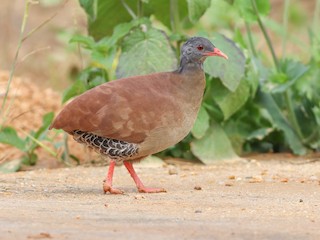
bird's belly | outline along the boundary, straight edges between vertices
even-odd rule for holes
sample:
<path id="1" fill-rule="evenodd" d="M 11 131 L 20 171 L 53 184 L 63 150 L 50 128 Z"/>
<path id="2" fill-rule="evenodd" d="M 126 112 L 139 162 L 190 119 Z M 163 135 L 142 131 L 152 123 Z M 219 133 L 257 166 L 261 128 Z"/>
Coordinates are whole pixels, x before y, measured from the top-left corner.
<path id="1" fill-rule="evenodd" d="M 155 129 L 151 130 L 148 136 L 143 143 L 139 146 L 139 152 L 143 155 L 148 155 L 156 153 L 164 150 L 171 146 L 172 146 L 179 142 L 186 137 L 192 128 L 197 117 L 197 114 L 200 107 L 201 101 L 197 104 L 193 104 L 193 108 L 188 105 L 185 105 L 186 109 L 182 109 L 183 114 L 181 115 L 181 119 L 171 123 Z"/>

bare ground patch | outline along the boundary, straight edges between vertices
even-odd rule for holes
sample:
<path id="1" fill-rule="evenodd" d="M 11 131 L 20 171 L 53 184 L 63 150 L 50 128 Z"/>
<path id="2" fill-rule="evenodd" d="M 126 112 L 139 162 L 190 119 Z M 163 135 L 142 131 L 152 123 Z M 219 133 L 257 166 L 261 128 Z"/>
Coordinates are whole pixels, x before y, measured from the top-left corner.
<path id="1" fill-rule="evenodd" d="M 320 213 L 320 191 L 320 161 L 303 162 L 292 160 L 246 160 L 218 163 L 211 166 L 200 166 L 184 165 L 171 166 L 159 164 L 136 164 L 137 171 L 147 186 L 166 187 L 168 192 L 161 194 L 141 194 L 137 192 L 133 182 L 124 167 L 116 168 L 114 184 L 126 192 L 125 195 L 106 195 L 102 193 L 102 182 L 107 169 L 103 167 L 80 167 L 49 170 L 47 169 L 0 175 L 0 230 L 2 239 L 139 239 L 143 237 L 150 239 L 319 239 Z"/>

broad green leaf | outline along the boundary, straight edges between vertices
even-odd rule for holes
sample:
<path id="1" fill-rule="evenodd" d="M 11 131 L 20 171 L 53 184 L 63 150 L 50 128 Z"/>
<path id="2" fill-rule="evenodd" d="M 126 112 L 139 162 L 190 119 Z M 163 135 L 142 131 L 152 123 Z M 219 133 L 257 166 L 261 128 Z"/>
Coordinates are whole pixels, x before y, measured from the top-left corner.
<path id="1" fill-rule="evenodd" d="M 88 24 L 89 34 L 98 40 L 106 36 L 110 36 L 115 27 L 122 23 L 127 23 L 135 17 L 130 15 L 137 15 L 138 0 L 123 1 L 117 0 L 80 0 L 80 4 L 85 10 L 88 16 Z M 186 26 L 189 21 L 196 22 L 204 13 L 210 5 L 211 0 L 176 0 L 176 9 L 174 13 L 178 16 L 180 26 Z M 161 22 L 170 29 L 172 28 L 170 9 L 172 8 L 170 0 L 161 1 L 163 0 L 154 0 L 150 1 L 142 0 L 143 16 L 148 17 L 152 14 Z"/>
<path id="2" fill-rule="evenodd" d="M 98 40 L 106 36 L 110 36 L 112 34 L 113 30 L 118 24 L 126 22 L 130 22 L 132 18 L 123 4 L 123 2 L 131 9 L 135 10 L 137 6 L 137 0 L 124 1 L 116 0 L 97 0 L 93 1 L 93 0 L 89 1 L 81 0 L 82 4 L 81 5 L 86 11 L 88 15 L 89 13 L 88 22 L 89 34 Z M 94 13 L 95 6 L 94 5 L 96 1 L 96 13 Z M 83 4 L 84 1 L 87 4 Z"/>
<path id="3" fill-rule="evenodd" d="M 257 15 L 253 7 L 253 2 L 255 2 L 257 9 L 259 14 L 264 15 L 268 15 L 268 12 L 269 14 L 271 8 L 270 1 L 268 0 L 234 0 L 234 6 L 237 8 L 241 15 L 246 21 L 251 22 L 257 20 Z"/>
<path id="4" fill-rule="evenodd" d="M 214 122 L 210 127 L 206 134 L 203 138 L 195 140 L 191 143 L 191 149 L 194 155 L 200 159 L 200 160 L 206 164 L 210 164 L 214 161 L 227 159 L 238 158 L 234 151 L 230 142 L 226 134 L 222 128 L 219 124 Z"/>
<path id="5" fill-rule="evenodd" d="M 296 154 L 302 155 L 306 153 L 307 150 L 295 132 L 284 117 L 280 109 L 279 108 L 271 95 L 260 90 L 258 90 L 258 96 L 261 106 L 267 110 L 270 114 L 273 120 L 274 125 L 279 129 L 282 130 L 289 145 L 292 151 Z"/>
<path id="6" fill-rule="evenodd" d="M 284 78 L 282 85 L 280 80 L 277 81 L 281 83 L 272 89 L 272 93 L 281 93 L 285 91 L 289 88 L 301 77 L 307 72 L 308 68 L 300 62 L 292 60 L 284 60 L 286 61 L 281 61 L 280 66 L 281 70 L 281 74 L 284 75 L 283 80 Z M 280 75 L 275 75 L 277 76 L 281 79 Z"/>
<path id="7" fill-rule="evenodd" d="M 127 35 L 133 27 L 138 25 L 139 22 L 137 21 L 133 21 L 128 23 L 123 23 L 118 25 L 115 27 L 112 35 L 109 40 L 109 42 L 110 46 L 111 46 L 117 43 L 119 39 L 121 39 Z"/>
<path id="8" fill-rule="evenodd" d="M 187 1 L 185 0 L 164 0 L 166 1 L 160 0 L 150 0 L 149 3 L 145 5 L 146 10 L 153 14 L 157 19 L 170 29 L 172 29 L 171 15 L 170 12 L 171 7 L 170 4 L 175 1 L 178 3 L 176 3 L 177 9 L 176 9 L 181 25 L 183 25 L 188 19 L 188 8 Z"/>
<path id="9" fill-rule="evenodd" d="M 82 45 L 82 47 L 86 48 L 87 49 L 93 49 L 94 45 L 95 45 L 95 41 L 94 40 L 91 36 L 75 35 L 68 41 L 71 43 L 78 43 Z"/>
<path id="10" fill-rule="evenodd" d="M 271 5 L 270 0 L 262 0 L 264 1 L 259 0 L 255 0 L 256 4 L 259 14 L 264 15 L 268 15 L 271 9 Z"/>
<path id="11" fill-rule="evenodd" d="M 69 88 L 64 91 L 62 101 L 62 103 L 64 103 L 73 97 L 74 97 L 86 91 L 86 86 L 83 81 L 79 80 L 76 80 Z"/>
<path id="12" fill-rule="evenodd" d="M 87 86 L 86 87 L 87 90 L 95 87 L 104 83 L 108 81 L 108 77 L 107 73 L 104 69 L 100 68 L 96 68 L 94 67 L 92 68 L 88 68 L 86 72 L 83 72 L 83 73 L 80 77 L 81 80 L 85 82 Z"/>
<path id="13" fill-rule="evenodd" d="M 238 24 L 233 25 L 233 23 L 236 23 L 241 20 L 239 13 L 236 8 L 229 5 L 226 1 L 218 0 L 211 0 L 211 6 L 209 7 L 201 18 L 201 23 L 206 25 L 209 26 L 219 26 L 219 29 L 230 29 L 230 23 L 232 23 L 232 29 L 237 28 Z M 204 28 L 207 29 L 208 32 L 208 28 Z"/>
<path id="14" fill-rule="evenodd" d="M 250 86 L 250 97 L 253 99 L 255 97 L 259 84 L 259 75 L 255 70 L 254 72 L 252 65 L 247 71 L 245 78 Z"/>
<path id="15" fill-rule="evenodd" d="M 10 127 L 5 127 L 0 130 L 0 142 L 6 144 L 13 146 L 17 148 L 22 151 L 24 151 L 25 147 L 25 142 L 18 136 L 16 131 L 14 128 Z"/>
<path id="16" fill-rule="evenodd" d="M 95 19 L 96 15 L 96 11 L 95 7 L 96 9 L 97 0 L 79 0 L 81 6 L 86 12 L 89 17 L 89 18 L 91 21 Z"/>
<path id="17" fill-rule="evenodd" d="M 34 136 L 35 138 L 39 138 L 41 135 L 42 134 L 47 130 L 52 121 L 54 117 L 54 113 L 52 112 L 48 112 L 50 113 L 45 114 L 42 119 L 42 125 L 35 134 Z"/>
<path id="18" fill-rule="evenodd" d="M 274 129 L 272 128 L 262 128 L 258 129 L 254 131 L 247 136 L 247 140 L 252 140 L 254 139 L 261 140 L 263 139 L 271 133 Z"/>
<path id="19" fill-rule="evenodd" d="M 314 106 L 312 109 L 313 112 L 315 116 L 315 119 L 318 125 L 320 126 L 320 107 L 318 106 Z"/>
<path id="20" fill-rule="evenodd" d="M 191 131 L 192 135 L 196 138 L 198 139 L 202 138 L 205 134 L 209 127 L 209 122 L 210 118 L 204 106 L 201 106 L 201 107 L 198 114 L 197 119 Z"/>
<path id="21" fill-rule="evenodd" d="M 116 26 L 115 27 L 111 36 L 112 37 L 106 37 L 100 40 L 97 44 L 99 46 L 100 43 L 103 47 L 107 46 L 109 48 L 113 47 L 128 34 L 129 34 L 132 29 L 132 28 L 136 27 L 140 25 L 146 25 L 146 27 L 150 27 L 151 25 L 151 23 L 149 19 L 147 18 L 140 18 L 136 19 L 132 20 L 134 21 L 123 23 L 121 23 Z"/>
<path id="22" fill-rule="evenodd" d="M 123 40 L 122 47 L 122 52 L 120 56 L 119 63 L 116 72 L 117 78 L 122 78 L 135 75 L 142 75 L 150 73 L 155 72 L 169 71 L 175 69 L 177 64 L 177 60 L 175 55 L 170 45 L 167 37 L 163 32 L 153 28 L 145 29 L 137 28 L 129 35 Z"/>
<path id="23" fill-rule="evenodd" d="M 243 143 L 244 145 L 246 139 L 245 138 L 248 134 L 248 130 L 247 123 L 243 121 L 239 121 L 238 122 L 236 118 L 232 118 L 225 122 L 224 121 L 223 129 L 228 137 L 229 140 L 236 154 L 241 154 L 243 150 Z"/>
<path id="24" fill-rule="evenodd" d="M 232 4 L 233 4 L 235 0 L 223 0 L 226 2 L 231 5 Z"/>
<path id="25" fill-rule="evenodd" d="M 229 91 L 227 88 L 222 85 L 220 81 L 218 81 L 214 80 L 214 81 L 211 92 L 213 98 L 220 108 L 224 115 L 224 120 L 226 120 L 231 117 L 234 113 L 242 107 L 250 96 L 250 86 L 247 80 L 243 79 L 242 79 L 239 85 L 235 91 L 233 92 Z"/>
<path id="26" fill-rule="evenodd" d="M 316 116 L 314 111 L 315 103 L 311 101 L 306 97 L 304 97 L 297 102 L 293 100 L 293 102 L 295 106 L 294 113 L 296 117 L 299 127 L 304 137 L 303 141 L 305 145 L 309 145 L 309 143 L 320 140 L 320 130 L 319 126 L 320 126 L 317 122 L 317 116 Z"/>
<path id="27" fill-rule="evenodd" d="M 5 162 L 1 164 L 0 165 L 0 172 L 5 173 L 10 173 L 18 171 L 20 169 L 22 162 L 22 160 L 20 159 L 15 159 L 8 162 Z"/>
<path id="28" fill-rule="evenodd" d="M 91 55 L 92 59 L 92 63 L 91 64 L 93 69 L 99 69 L 99 70 L 104 72 L 104 74 L 100 74 L 101 77 L 103 77 L 105 82 L 109 80 L 108 79 L 112 78 L 114 70 L 115 70 L 113 65 L 115 60 L 116 60 L 117 48 L 115 45 L 113 48 L 108 49 L 107 53 L 104 53 L 100 51 L 93 51 Z"/>
<path id="29" fill-rule="evenodd" d="M 311 100 L 311 101 L 319 104 L 320 102 L 320 86 L 319 82 L 320 70 L 319 63 L 317 63 L 313 61 L 309 64 L 309 69 L 306 74 L 305 74 L 300 78 L 296 81 L 296 82 L 292 87 L 294 91 L 297 95 L 301 97 L 305 97 Z M 320 43 L 319 41 L 319 45 L 320 47 Z"/>
<path id="30" fill-rule="evenodd" d="M 214 45 L 218 48 L 223 52 L 228 55 L 229 59 L 227 60 L 223 58 L 217 57 L 210 57 L 205 61 L 204 68 L 207 73 L 214 77 L 220 78 L 224 86 L 228 88 L 231 91 L 235 91 L 244 75 L 245 69 L 245 59 L 244 55 L 241 50 L 237 47 L 233 41 L 224 36 L 219 34 L 215 34 L 215 37 L 210 39 Z"/>
<path id="31" fill-rule="evenodd" d="M 189 18 L 192 23 L 196 23 L 199 19 L 205 12 L 210 6 L 211 2 L 211 0 L 187 0 L 188 6 L 188 12 Z"/>

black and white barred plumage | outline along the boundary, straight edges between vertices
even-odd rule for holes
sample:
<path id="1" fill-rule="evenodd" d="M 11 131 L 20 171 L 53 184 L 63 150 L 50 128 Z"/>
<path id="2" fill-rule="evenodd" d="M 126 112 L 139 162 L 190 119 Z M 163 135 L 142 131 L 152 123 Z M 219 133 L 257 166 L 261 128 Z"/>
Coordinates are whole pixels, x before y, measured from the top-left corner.
<path id="1" fill-rule="evenodd" d="M 106 156 L 113 160 L 120 161 L 125 159 L 132 158 L 138 154 L 138 148 L 137 144 L 130 143 L 123 141 L 109 138 L 105 138 L 94 134 L 89 132 L 79 131 L 81 130 L 74 130 L 73 133 L 73 137 L 77 142 L 82 143 L 94 149 L 94 150 L 102 155 Z"/>

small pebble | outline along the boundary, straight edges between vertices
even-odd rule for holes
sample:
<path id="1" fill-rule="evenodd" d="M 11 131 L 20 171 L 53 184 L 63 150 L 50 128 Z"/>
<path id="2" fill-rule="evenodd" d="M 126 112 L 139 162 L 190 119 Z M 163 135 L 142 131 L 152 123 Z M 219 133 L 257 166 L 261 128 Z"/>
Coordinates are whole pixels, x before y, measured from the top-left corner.
<path id="1" fill-rule="evenodd" d="M 300 199 L 299 202 L 303 202 L 303 199 Z"/>
<path id="2" fill-rule="evenodd" d="M 219 181 L 218 184 L 221 185 L 225 185 L 225 182 L 223 181 Z"/>
<path id="3" fill-rule="evenodd" d="M 229 186 L 229 187 L 234 185 L 231 183 L 225 183 L 225 186 Z"/>
<path id="4" fill-rule="evenodd" d="M 171 165 L 170 167 L 169 165 L 169 170 L 168 171 L 169 175 L 177 175 L 178 173 L 177 169 L 175 169 L 177 168 Z"/>
<path id="5" fill-rule="evenodd" d="M 234 175 L 232 175 L 228 177 L 228 179 L 233 180 L 236 178 Z"/>
<path id="6" fill-rule="evenodd" d="M 196 210 L 195 213 L 202 213 L 202 211 L 200 210 Z"/>
<path id="7" fill-rule="evenodd" d="M 251 179 L 249 181 L 249 183 L 259 183 L 263 181 L 263 178 L 260 176 L 255 176 L 251 177 Z"/>
<path id="8" fill-rule="evenodd" d="M 193 188 L 196 190 L 202 190 L 201 186 L 198 186 L 198 185 Z"/>
<path id="9" fill-rule="evenodd" d="M 237 177 L 236 180 L 237 181 L 241 181 L 243 179 L 241 177 Z"/>
<path id="10" fill-rule="evenodd" d="M 312 175 L 312 177 L 311 175 L 309 179 L 312 181 L 314 181 L 318 180 L 318 177 L 314 175 Z"/>
<path id="11" fill-rule="evenodd" d="M 143 195 L 136 195 L 135 194 L 134 199 L 145 199 L 145 196 Z"/>

